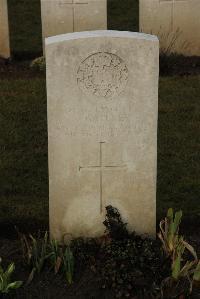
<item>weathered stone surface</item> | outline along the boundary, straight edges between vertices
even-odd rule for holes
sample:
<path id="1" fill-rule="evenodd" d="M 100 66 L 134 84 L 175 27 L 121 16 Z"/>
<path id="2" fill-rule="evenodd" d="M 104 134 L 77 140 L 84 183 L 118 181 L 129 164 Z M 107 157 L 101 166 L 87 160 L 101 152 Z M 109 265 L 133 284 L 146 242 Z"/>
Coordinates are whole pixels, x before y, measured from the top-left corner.
<path id="1" fill-rule="evenodd" d="M 160 44 L 162 49 L 169 49 L 169 52 L 176 52 L 180 54 L 189 55 L 200 55 L 200 1 L 198 0 L 140 0 L 140 32 L 151 33 L 158 35 L 160 40 Z"/>
<path id="2" fill-rule="evenodd" d="M 8 15 L 7 0 L 1 0 L 0 3 L 0 57 L 6 58 L 6 59 L 10 57 L 10 52 L 9 35 L 9 30 L 8 19 Z"/>
<path id="3" fill-rule="evenodd" d="M 43 39 L 47 37 L 68 33 L 81 31 L 94 30 L 107 29 L 107 0 L 41 0 L 42 29 L 43 33 Z"/>
<path id="4" fill-rule="evenodd" d="M 66 233 L 76 237 L 81 236 L 90 237 L 102 235 L 104 231 L 103 221 L 105 216 L 105 206 L 109 205 L 118 208 L 124 220 L 128 223 L 128 227 L 135 230 L 139 233 L 155 234 L 156 212 L 156 171 L 157 137 L 158 73 L 159 47 L 158 41 L 155 36 L 128 32 L 107 31 L 94 31 L 90 32 L 73 33 L 54 37 L 46 39 L 47 84 L 48 106 L 49 162 L 50 229 L 53 237 L 59 239 Z"/>

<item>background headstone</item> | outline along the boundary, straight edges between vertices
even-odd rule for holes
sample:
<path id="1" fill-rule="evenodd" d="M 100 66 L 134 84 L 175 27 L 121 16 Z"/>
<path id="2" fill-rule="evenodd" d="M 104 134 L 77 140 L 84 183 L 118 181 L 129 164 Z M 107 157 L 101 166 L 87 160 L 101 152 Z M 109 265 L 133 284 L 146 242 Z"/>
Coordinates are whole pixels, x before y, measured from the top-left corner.
<path id="1" fill-rule="evenodd" d="M 119 209 L 124 221 L 128 223 L 128 227 L 139 233 L 154 234 L 156 221 L 156 172 L 157 138 L 158 76 L 159 45 L 157 37 L 138 33 L 111 31 L 93 31 L 89 32 L 74 33 L 53 37 L 46 39 L 47 86 L 48 108 L 49 159 L 50 225 L 51 234 L 54 238 L 61 239 L 64 233 L 70 234 L 74 237 L 82 236 L 89 237 L 101 235 L 104 231 L 103 221 L 105 216 L 105 206 L 110 205 Z"/>
<path id="2" fill-rule="evenodd" d="M 107 29 L 107 0 L 41 0 L 42 29 L 43 39 L 47 37 L 73 32 L 85 31 L 90 30 L 94 30 Z"/>
<path id="3" fill-rule="evenodd" d="M 168 52 L 176 52 L 180 54 L 189 55 L 200 55 L 200 0 L 140 0 L 140 32 L 150 33 L 158 35 L 160 42 L 161 48 L 165 50 L 168 49 Z"/>
<path id="4" fill-rule="evenodd" d="M 10 49 L 9 34 L 8 15 L 7 0 L 0 0 L 0 57 L 6 58 L 6 59 L 10 57 Z"/>

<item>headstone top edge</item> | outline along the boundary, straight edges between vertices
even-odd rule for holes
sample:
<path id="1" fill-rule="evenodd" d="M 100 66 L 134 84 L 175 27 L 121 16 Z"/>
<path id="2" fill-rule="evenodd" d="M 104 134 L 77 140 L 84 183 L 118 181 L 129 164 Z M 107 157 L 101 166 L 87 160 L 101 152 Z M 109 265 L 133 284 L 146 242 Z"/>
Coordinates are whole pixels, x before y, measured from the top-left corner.
<path id="1" fill-rule="evenodd" d="M 140 39 L 144 40 L 155 41 L 159 42 L 157 36 L 149 34 L 140 33 L 136 32 L 123 31 L 107 30 L 97 30 L 95 31 L 85 31 L 79 32 L 69 33 L 53 36 L 46 38 L 45 39 L 45 44 L 46 46 L 52 44 L 65 41 L 88 38 L 103 37 L 107 37 L 126 38 Z"/>

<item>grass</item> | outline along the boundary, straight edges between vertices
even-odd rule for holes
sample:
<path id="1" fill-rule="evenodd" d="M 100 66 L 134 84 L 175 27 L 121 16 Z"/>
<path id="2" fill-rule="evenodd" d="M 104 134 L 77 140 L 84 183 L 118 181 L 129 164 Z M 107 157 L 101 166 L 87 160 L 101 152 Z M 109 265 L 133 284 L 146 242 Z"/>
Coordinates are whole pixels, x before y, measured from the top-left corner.
<path id="1" fill-rule="evenodd" d="M 36 218 L 41 221 L 48 218 L 48 174 L 47 151 L 47 128 L 46 101 L 45 80 L 40 78 L 25 78 L 27 79 L 0 80 L 0 109 L 1 113 L 0 124 L 0 154 L 1 158 L 0 171 L 0 183 L 1 187 L 0 192 L 0 216 L 1 222 L 19 222 L 29 218 L 29 220 Z"/>
<path id="2" fill-rule="evenodd" d="M 131 31 L 135 32 L 139 31 L 139 0 L 108 0 L 108 29 L 113 30 Z"/>
<path id="3" fill-rule="evenodd" d="M 9 23 L 10 35 L 11 48 L 12 56 L 18 59 L 31 58 L 37 57 L 42 55 L 42 40 L 41 23 L 40 0 L 8 0 Z"/>
<path id="4" fill-rule="evenodd" d="M 196 215 L 200 216 L 200 206 L 199 202 L 200 196 L 200 158 L 199 154 L 200 150 L 200 137 L 199 133 L 200 123 L 200 76 L 192 77 L 165 77 L 160 79 L 159 100 L 159 116 L 158 139 L 158 186 L 157 184 L 158 213 L 163 215 L 163 211 L 168 207 L 183 208 L 185 214 L 191 217 Z"/>
<path id="5" fill-rule="evenodd" d="M 28 75 L 24 76 L 24 71 L 18 64 L 18 71 L 10 74 L 8 70 L 4 78 L 5 72 L 0 74 L 0 102 L 0 223 L 22 224 L 27 226 L 31 223 L 43 223 L 48 224 L 48 182 L 47 137 L 46 96 L 45 79 L 40 75 L 31 75 L 27 70 Z M 168 207 L 182 208 L 186 216 L 191 217 L 200 216 L 200 207 L 199 203 L 200 193 L 200 180 L 199 176 L 200 170 L 200 137 L 199 133 L 200 121 L 200 76 L 192 76 L 188 77 L 160 77 L 159 100 L 158 153 L 157 209 L 158 218 L 164 215 Z M 42 50 L 40 7 L 40 0 L 8 0 L 12 51 L 15 58 L 25 59 L 40 55 Z M 138 31 L 138 0 L 108 0 L 108 25 L 109 29 Z"/>

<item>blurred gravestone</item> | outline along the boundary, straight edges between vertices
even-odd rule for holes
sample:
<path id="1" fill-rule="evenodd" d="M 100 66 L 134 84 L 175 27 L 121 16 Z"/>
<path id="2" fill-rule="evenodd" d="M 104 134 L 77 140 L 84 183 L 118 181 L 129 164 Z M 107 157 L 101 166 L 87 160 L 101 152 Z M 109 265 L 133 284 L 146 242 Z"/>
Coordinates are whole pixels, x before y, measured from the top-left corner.
<path id="1" fill-rule="evenodd" d="M 1 0 L 0 3 L 0 57 L 2 57 L 6 59 L 10 57 L 10 50 L 9 31 L 8 14 L 7 1 L 8 0 Z"/>
<path id="2" fill-rule="evenodd" d="M 107 29 L 107 0 L 41 0 L 42 29 L 43 35 L 43 40 L 47 37 L 72 32 L 92 30 Z"/>
<path id="3" fill-rule="evenodd" d="M 159 37 L 162 51 L 167 53 L 175 52 L 180 54 L 189 55 L 200 55 L 200 1 L 198 0 L 140 0 L 140 30 L 141 32 L 157 34 Z"/>

